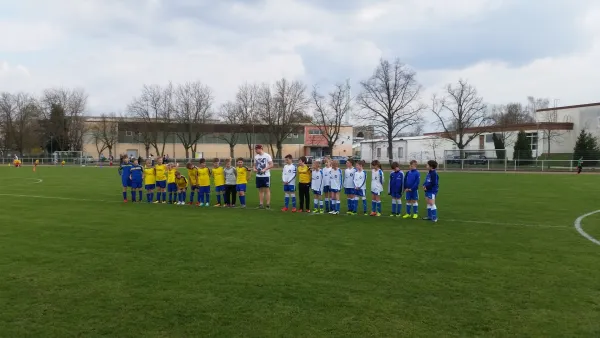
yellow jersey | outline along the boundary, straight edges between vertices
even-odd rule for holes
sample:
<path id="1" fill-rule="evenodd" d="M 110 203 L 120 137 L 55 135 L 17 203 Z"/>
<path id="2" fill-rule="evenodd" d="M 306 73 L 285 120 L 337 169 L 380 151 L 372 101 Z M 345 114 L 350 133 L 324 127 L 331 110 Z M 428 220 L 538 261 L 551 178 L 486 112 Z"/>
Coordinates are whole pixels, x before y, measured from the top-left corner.
<path id="1" fill-rule="evenodd" d="M 157 181 L 166 181 L 167 179 L 167 166 L 164 164 L 157 164 L 156 166 L 155 164 L 156 180 Z"/>
<path id="2" fill-rule="evenodd" d="M 195 186 L 198 184 L 198 169 L 195 165 L 192 169 L 188 169 L 188 176 L 190 184 L 190 185 Z"/>
<path id="3" fill-rule="evenodd" d="M 310 183 L 311 181 L 311 172 L 309 167 L 305 165 L 303 166 L 299 166 L 297 167 L 297 171 L 299 179 L 299 183 Z"/>
<path id="4" fill-rule="evenodd" d="M 247 184 L 248 182 L 248 175 L 250 171 L 248 168 L 244 167 L 236 167 L 237 176 L 236 180 L 236 184 Z"/>
<path id="5" fill-rule="evenodd" d="M 39 160 L 36 160 L 35 163 L 35 165 L 38 165 L 39 164 Z"/>
<path id="6" fill-rule="evenodd" d="M 186 178 L 183 175 L 179 177 L 180 178 L 174 177 L 176 185 L 177 183 L 177 188 L 180 189 L 186 189 L 187 187 L 187 183 L 188 183 Z"/>
<path id="7" fill-rule="evenodd" d="M 218 168 L 213 168 L 212 173 L 214 180 L 215 186 L 221 186 L 225 185 L 225 181 L 224 168 L 222 167 L 216 167 Z"/>
<path id="8" fill-rule="evenodd" d="M 198 186 L 204 187 L 206 186 L 210 186 L 210 178 L 211 172 L 209 168 L 205 167 L 206 168 L 198 168 Z"/>
<path id="9" fill-rule="evenodd" d="M 167 183 L 176 183 L 176 179 L 175 172 L 178 171 L 174 168 L 170 169 L 169 169 L 167 173 Z"/>
<path id="10" fill-rule="evenodd" d="M 145 185 L 149 185 L 156 184 L 156 175 L 154 167 L 145 167 L 144 170 L 144 183 Z"/>

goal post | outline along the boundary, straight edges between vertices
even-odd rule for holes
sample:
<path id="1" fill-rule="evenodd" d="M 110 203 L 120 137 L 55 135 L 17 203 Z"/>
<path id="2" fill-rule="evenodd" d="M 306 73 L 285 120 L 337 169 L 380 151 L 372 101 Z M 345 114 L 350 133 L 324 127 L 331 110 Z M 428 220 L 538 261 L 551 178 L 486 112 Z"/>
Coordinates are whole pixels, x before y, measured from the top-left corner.
<path id="1" fill-rule="evenodd" d="M 472 171 L 487 170 L 501 170 L 506 171 L 508 167 L 509 157 L 510 155 L 506 149 L 482 149 L 478 150 L 468 149 L 457 149 L 453 150 L 445 150 L 442 166 L 444 170 L 468 170 Z"/>
<path id="2" fill-rule="evenodd" d="M 83 160 L 84 156 L 82 151 L 55 151 L 52 155 L 53 162 L 56 164 L 56 163 L 60 163 L 63 161 L 68 164 L 80 164 Z"/>

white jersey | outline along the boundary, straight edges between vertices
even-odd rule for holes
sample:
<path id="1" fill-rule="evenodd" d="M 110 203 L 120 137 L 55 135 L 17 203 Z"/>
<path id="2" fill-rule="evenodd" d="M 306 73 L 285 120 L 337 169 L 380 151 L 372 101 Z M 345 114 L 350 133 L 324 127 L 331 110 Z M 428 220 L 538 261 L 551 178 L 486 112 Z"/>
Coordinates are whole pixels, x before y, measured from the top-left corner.
<path id="1" fill-rule="evenodd" d="M 283 167 L 282 178 L 283 183 L 290 182 L 286 185 L 295 185 L 296 177 L 296 166 L 292 164 L 288 164 Z"/>
<path id="2" fill-rule="evenodd" d="M 361 171 L 356 171 L 354 174 L 354 178 L 353 182 L 354 184 L 354 188 L 362 190 L 366 189 L 366 183 L 367 175 L 365 171 Z"/>
<path id="3" fill-rule="evenodd" d="M 319 169 L 320 170 L 316 170 L 312 171 L 312 176 L 311 189 L 315 191 L 322 191 L 323 183 L 323 170 Z"/>
<path id="4" fill-rule="evenodd" d="M 327 167 L 326 167 L 322 169 L 323 173 L 323 178 L 324 176 L 323 182 L 323 186 L 326 187 L 330 186 L 331 184 L 331 180 L 330 176 L 332 169 L 333 168 Z"/>
<path id="5" fill-rule="evenodd" d="M 355 188 L 354 181 L 354 175 L 356 171 L 354 168 L 349 168 L 351 169 L 345 169 L 344 172 L 344 188 L 353 189 Z"/>
<path id="6" fill-rule="evenodd" d="M 342 170 L 338 168 L 339 169 L 334 169 L 332 168 L 330 172 L 330 189 L 335 190 L 341 190 L 342 188 L 342 181 L 343 177 Z"/>
<path id="7" fill-rule="evenodd" d="M 373 169 L 372 172 L 371 191 L 374 193 L 378 194 L 383 192 L 384 176 L 383 171 L 380 169 Z"/>
<path id="8" fill-rule="evenodd" d="M 270 177 L 270 170 L 266 170 L 266 169 L 271 161 L 272 163 L 272 159 L 270 155 L 266 153 L 262 153 L 264 154 L 257 154 L 254 159 L 255 161 L 255 167 L 258 171 L 262 171 L 264 173 L 260 174 L 257 173 L 256 177 Z"/>

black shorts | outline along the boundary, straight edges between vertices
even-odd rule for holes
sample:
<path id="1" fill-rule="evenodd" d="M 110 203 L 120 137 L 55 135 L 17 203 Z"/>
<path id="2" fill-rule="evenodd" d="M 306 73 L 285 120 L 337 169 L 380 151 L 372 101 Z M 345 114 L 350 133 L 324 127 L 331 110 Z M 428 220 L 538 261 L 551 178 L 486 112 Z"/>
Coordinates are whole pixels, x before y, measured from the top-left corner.
<path id="1" fill-rule="evenodd" d="M 270 177 L 256 177 L 256 188 L 260 189 L 261 188 L 269 188 L 270 186 Z"/>

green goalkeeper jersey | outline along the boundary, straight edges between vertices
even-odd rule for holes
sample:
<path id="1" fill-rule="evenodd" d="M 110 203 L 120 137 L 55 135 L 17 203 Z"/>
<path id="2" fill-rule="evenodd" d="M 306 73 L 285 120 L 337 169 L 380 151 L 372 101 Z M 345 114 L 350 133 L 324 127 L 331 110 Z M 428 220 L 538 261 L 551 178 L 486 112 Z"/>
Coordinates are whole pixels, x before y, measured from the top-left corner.
<path id="1" fill-rule="evenodd" d="M 583 159 L 579 159 L 578 162 L 578 166 L 582 166 L 583 164 Z"/>

